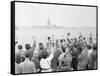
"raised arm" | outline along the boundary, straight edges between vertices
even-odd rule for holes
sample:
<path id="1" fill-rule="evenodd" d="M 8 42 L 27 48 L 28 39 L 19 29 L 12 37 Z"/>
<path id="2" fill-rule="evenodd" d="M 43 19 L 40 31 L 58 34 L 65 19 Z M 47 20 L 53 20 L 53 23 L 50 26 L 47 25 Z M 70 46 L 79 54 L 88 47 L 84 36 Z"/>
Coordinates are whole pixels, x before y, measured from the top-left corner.
<path id="1" fill-rule="evenodd" d="M 36 39 L 35 41 L 33 36 L 32 38 L 34 41 L 33 40 L 32 50 L 35 50 L 36 46 Z"/>
<path id="2" fill-rule="evenodd" d="M 47 59 L 50 63 L 52 59 L 53 59 L 54 55 L 54 49 L 55 48 L 51 47 L 51 52 L 48 58 Z"/>

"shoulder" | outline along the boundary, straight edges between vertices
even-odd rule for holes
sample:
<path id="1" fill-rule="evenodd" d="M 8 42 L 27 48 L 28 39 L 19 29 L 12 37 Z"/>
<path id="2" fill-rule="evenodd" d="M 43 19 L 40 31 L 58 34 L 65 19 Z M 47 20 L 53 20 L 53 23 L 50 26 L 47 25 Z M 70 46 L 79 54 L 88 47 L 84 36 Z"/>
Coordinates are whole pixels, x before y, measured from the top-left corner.
<path id="1" fill-rule="evenodd" d="M 31 61 L 30 62 L 29 60 L 28 65 L 33 67 L 34 65 L 35 67 L 35 63 Z"/>
<path id="2" fill-rule="evenodd" d="M 31 63 L 34 67 L 35 63 L 31 61 Z"/>
<path id="3" fill-rule="evenodd" d="M 24 62 L 20 62 L 22 63 L 18 64 L 19 67 L 22 67 L 24 64 Z"/>

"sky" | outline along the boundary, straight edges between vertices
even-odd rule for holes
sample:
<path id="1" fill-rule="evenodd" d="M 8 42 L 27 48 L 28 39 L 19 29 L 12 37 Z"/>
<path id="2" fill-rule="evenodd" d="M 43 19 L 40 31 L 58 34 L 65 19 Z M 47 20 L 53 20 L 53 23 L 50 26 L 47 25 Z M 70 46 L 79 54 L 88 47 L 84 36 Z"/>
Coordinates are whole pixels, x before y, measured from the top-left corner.
<path id="1" fill-rule="evenodd" d="M 49 25 L 53 25 L 67 27 L 96 27 L 96 8 L 94 7 L 89 7 L 75 6 L 61 5 L 57 5 L 43 4 L 27 3 L 21 3 L 17 2 L 15 5 L 15 26 L 19 27 L 20 26 L 26 26 L 24 27 L 28 26 L 26 27 L 31 26 L 47 26 L 48 19 L 49 19 L 51 24 Z"/>

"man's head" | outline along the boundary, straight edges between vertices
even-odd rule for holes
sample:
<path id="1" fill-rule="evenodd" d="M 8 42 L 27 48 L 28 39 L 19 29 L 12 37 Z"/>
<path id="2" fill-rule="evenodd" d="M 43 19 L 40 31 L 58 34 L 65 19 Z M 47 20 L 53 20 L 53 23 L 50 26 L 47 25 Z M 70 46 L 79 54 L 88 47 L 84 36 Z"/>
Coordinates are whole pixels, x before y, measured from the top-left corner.
<path id="1" fill-rule="evenodd" d="M 44 49 L 43 43 L 41 41 L 39 44 L 39 49 L 42 50 Z"/>
<path id="2" fill-rule="evenodd" d="M 45 60 L 48 56 L 48 53 L 46 52 L 45 51 L 42 55 Z"/>
<path id="3" fill-rule="evenodd" d="M 27 50 L 31 49 L 30 48 L 30 44 L 25 44 L 26 51 Z"/>
<path id="4" fill-rule="evenodd" d="M 48 37 L 48 41 L 49 40 L 52 38 Z"/>
<path id="5" fill-rule="evenodd" d="M 19 41 L 15 41 L 15 46 L 18 42 Z"/>
<path id="6" fill-rule="evenodd" d="M 93 46 L 93 50 L 97 50 L 97 45 L 95 43 Z"/>
<path id="7" fill-rule="evenodd" d="M 74 38 L 74 42 L 77 42 L 77 38 Z"/>
<path id="8" fill-rule="evenodd" d="M 91 42 L 92 44 L 93 39 L 91 36 L 89 39 L 90 44 Z"/>
<path id="9" fill-rule="evenodd" d="M 60 43 L 63 43 L 63 40 L 61 38 Z"/>
<path id="10" fill-rule="evenodd" d="M 21 53 L 15 53 L 15 61 L 17 64 L 21 63 Z"/>
<path id="11" fill-rule="evenodd" d="M 31 53 L 30 51 L 26 51 L 25 53 L 25 57 L 28 58 L 30 57 Z"/>
<path id="12" fill-rule="evenodd" d="M 92 40 L 92 37 L 90 37 L 89 40 Z"/>
<path id="13" fill-rule="evenodd" d="M 18 45 L 18 49 L 21 50 L 22 50 L 23 46 L 22 48 L 22 45 Z"/>
<path id="14" fill-rule="evenodd" d="M 70 36 L 70 32 L 69 33 L 68 31 L 67 36 Z"/>
<path id="15" fill-rule="evenodd" d="M 91 45 L 87 45 L 88 49 L 91 49 L 92 48 Z"/>
<path id="16" fill-rule="evenodd" d="M 83 41 L 84 40 L 87 38 L 83 37 Z"/>

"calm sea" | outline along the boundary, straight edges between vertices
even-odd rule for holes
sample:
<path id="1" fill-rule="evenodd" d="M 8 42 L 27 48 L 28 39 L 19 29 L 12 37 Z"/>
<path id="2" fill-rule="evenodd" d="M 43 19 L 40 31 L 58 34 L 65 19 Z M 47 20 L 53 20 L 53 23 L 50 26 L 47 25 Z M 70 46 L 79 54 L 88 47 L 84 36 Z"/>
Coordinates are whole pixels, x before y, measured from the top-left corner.
<path id="1" fill-rule="evenodd" d="M 47 37 L 50 36 L 54 35 L 54 39 L 58 39 L 65 38 L 68 32 L 72 33 L 71 34 L 71 37 L 78 37 L 79 36 L 79 32 L 81 32 L 84 37 L 88 38 L 91 32 L 94 38 L 96 38 L 96 28 L 34 28 L 26 27 L 28 28 L 24 27 L 22 28 L 16 29 L 15 32 L 15 41 L 16 39 L 19 43 L 20 44 L 24 45 L 23 46 L 27 43 L 30 43 L 32 46 L 32 44 L 34 40 L 34 39 L 38 42 L 36 43 L 41 42 L 43 42 L 45 45 L 46 40 L 47 42 Z M 31 38 L 34 37 L 33 39 Z"/>

